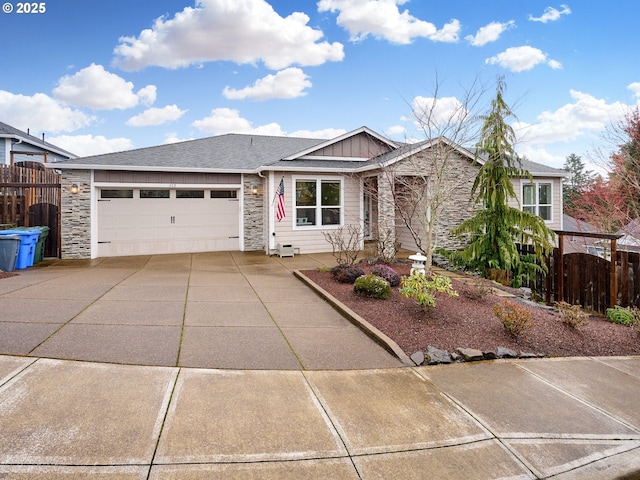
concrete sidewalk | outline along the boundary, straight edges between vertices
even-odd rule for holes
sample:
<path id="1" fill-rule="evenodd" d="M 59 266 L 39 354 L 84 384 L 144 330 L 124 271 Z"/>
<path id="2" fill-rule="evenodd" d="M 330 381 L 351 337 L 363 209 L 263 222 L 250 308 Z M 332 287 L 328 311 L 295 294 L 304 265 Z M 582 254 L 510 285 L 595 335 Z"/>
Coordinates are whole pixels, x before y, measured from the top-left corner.
<path id="1" fill-rule="evenodd" d="M 108 479 L 300 478 L 345 479 L 371 478 L 434 479 L 631 479 L 640 477 L 640 358 L 619 358 L 500 361 L 429 367 L 341 371 L 253 371 L 134 366 L 0 356 L 0 476 L 15 479 Z"/>
<path id="2" fill-rule="evenodd" d="M 0 478 L 35 479 L 111 478 L 116 479 L 292 478 L 515 479 L 640 479 L 640 357 L 507 360 L 428 367 L 407 367 L 342 317 L 291 274 L 293 270 L 334 264 L 331 255 L 306 255 L 282 259 L 256 254 L 222 253 L 54 262 L 0 281 Z"/>

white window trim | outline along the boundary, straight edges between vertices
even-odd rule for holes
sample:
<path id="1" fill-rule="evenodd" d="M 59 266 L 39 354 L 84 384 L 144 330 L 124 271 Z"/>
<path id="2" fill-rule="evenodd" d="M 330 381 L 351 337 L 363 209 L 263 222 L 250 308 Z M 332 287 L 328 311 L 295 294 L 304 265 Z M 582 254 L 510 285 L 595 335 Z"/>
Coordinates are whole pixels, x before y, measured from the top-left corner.
<path id="1" fill-rule="evenodd" d="M 551 203 L 543 206 L 550 206 L 550 219 L 543 219 L 545 223 L 549 224 L 554 222 L 554 182 L 550 179 L 546 180 L 538 180 L 534 179 L 533 181 L 525 180 L 521 180 L 520 192 L 521 200 L 521 209 L 523 212 L 525 207 L 535 207 L 536 212 L 535 214 L 539 216 L 539 209 L 540 205 L 538 196 L 539 186 L 541 184 L 546 184 L 550 185 L 551 190 L 550 197 Z M 525 204 L 524 191 L 524 185 L 533 185 L 536 197 L 536 204 Z"/>
<path id="2" fill-rule="evenodd" d="M 344 211 L 345 207 L 344 186 L 344 181 L 343 177 L 337 176 L 305 175 L 292 176 L 291 194 L 292 202 L 292 207 L 293 213 L 291 222 L 293 230 L 300 231 L 329 230 L 341 228 L 344 224 Z M 322 181 L 336 181 L 340 183 L 340 223 L 337 225 L 323 225 L 319 224 L 307 226 L 301 226 L 297 225 L 297 218 L 296 185 L 298 180 L 305 181 L 315 181 L 317 186 L 317 202 L 320 202 L 321 184 Z M 315 207 L 316 211 L 316 219 L 322 219 L 321 211 L 322 206 L 317 203 Z"/>

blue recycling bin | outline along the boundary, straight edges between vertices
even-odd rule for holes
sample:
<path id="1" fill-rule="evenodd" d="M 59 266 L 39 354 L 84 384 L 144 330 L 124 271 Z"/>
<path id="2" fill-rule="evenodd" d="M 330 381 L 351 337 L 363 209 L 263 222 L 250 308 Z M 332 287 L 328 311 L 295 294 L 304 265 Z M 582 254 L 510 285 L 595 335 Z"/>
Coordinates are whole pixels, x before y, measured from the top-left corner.
<path id="1" fill-rule="evenodd" d="M 12 235 L 19 235 L 21 238 L 21 242 L 15 266 L 16 269 L 24 269 L 33 265 L 36 246 L 40 232 L 39 230 L 2 230 L 0 233 L 1 236 Z"/>
<path id="2" fill-rule="evenodd" d="M 13 272 L 15 269 L 16 262 L 20 246 L 22 242 L 22 237 L 18 235 L 0 235 L 0 271 L 7 272 Z"/>

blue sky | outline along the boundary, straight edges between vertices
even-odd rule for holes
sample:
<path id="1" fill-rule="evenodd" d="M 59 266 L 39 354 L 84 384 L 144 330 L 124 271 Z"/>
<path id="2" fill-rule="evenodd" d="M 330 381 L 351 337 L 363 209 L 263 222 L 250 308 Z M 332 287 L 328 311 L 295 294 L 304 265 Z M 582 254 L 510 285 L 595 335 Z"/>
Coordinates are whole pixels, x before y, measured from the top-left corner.
<path id="1" fill-rule="evenodd" d="M 40 136 L 44 131 L 48 140 L 79 155 L 97 154 L 233 132 L 330 138 L 364 125 L 395 140 L 424 140 L 425 130 L 415 122 L 414 109 L 435 97 L 439 110 L 459 104 L 476 81 L 488 87 L 482 106 L 492 98 L 496 77 L 503 75 L 507 86 L 506 98 L 517 115 L 518 151 L 532 160 L 560 168 L 571 152 L 588 159 L 593 148 L 601 143 L 602 130 L 640 100 L 640 63 L 638 59 L 640 3 L 631 1 L 555 3 L 549 1 L 403 0 L 157 0 L 52 0 L 41 3 L 44 13 L 18 13 L 21 3 L 5 1 L 0 19 L 0 38 L 3 48 L 0 76 L 0 121 Z"/>

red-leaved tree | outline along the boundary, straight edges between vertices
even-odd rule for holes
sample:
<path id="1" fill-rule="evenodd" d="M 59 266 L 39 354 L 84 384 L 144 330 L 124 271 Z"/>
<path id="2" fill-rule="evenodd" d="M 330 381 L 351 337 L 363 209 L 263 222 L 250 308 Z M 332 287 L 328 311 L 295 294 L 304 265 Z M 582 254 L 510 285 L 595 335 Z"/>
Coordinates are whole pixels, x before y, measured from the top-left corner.
<path id="1" fill-rule="evenodd" d="M 589 186 L 580 192 L 579 199 L 567 208 L 567 213 L 572 216 L 578 219 L 591 224 L 600 231 L 606 233 L 612 233 L 628 223 L 631 218 L 627 199 L 620 195 L 616 190 L 611 181 L 604 180 L 602 177 L 597 177 Z"/>

